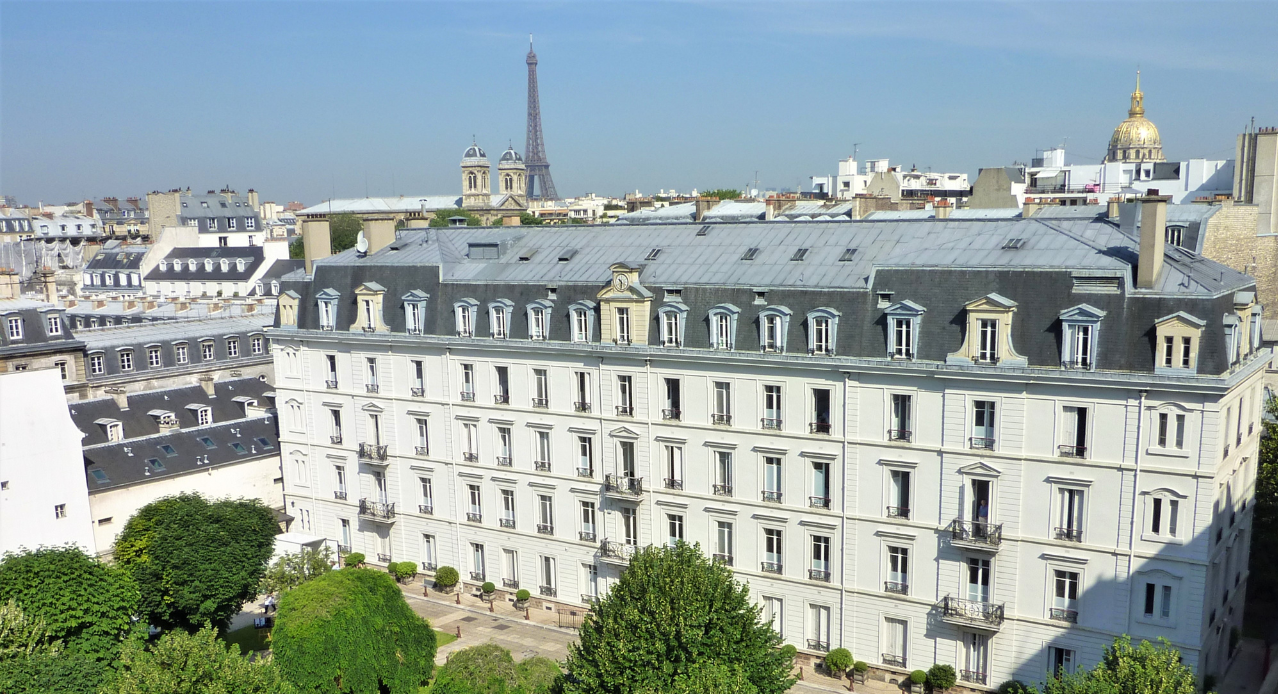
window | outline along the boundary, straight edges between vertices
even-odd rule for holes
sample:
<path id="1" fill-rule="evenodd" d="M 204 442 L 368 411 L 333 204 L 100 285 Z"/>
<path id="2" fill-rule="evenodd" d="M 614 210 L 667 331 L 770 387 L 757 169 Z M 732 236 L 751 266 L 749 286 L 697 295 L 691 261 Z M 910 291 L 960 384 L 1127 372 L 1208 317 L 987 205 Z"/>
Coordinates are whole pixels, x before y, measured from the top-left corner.
<path id="1" fill-rule="evenodd" d="M 713 491 L 716 496 L 733 496 L 733 454 L 729 451 L 714 451 L 714 458 L 715 462 L 714 469 L 714 478 Z"/>
<path id="2" fill-rule="evenodd" d="M 547 339 L 546 323 L 546 309 L 542 307 L 534 307 L 529 311 L 530 321 L 530 338 L 534 340 L 543 340 Z"/>
<path id="3" fill-rule="evenodd" d="M 813 508 L 822 508 L 829 509 L 831 504 L 830 466 L 829 462 L 815 461 L 811 463 L 812 469 L 812 494 L 809 500 L 809 506 Z"/>
<path id="4" fill-rule="evenodd" d="M 825 536 L 813 535 L 811 539 L 811 563 L 809 569 L 809 579 L 813 580 L 830 581 L 830 570 L 831 542 L 829 537 Z"/>
<path id="5" fill-rule="evenodd" d="M 1077 572 L 1062 570 L 1054 570 L 1054 589 L 1052 605 L 1050 611 L 1049 618 L 1055 620 L 1076 623 L 1078 618 L 1077 607 L 1078 592 L 1080 576 Z"/>
<path id="6" fill-rule="evenodd" d="M 912 359 L 914 355 L 914 326 L 912 318 L 892 318 L 893 349 L 891 357 L 901 359 Z"/>
<path id="7" fill-rule="evenodd" d="M 912 473 L 907 470 L 894 469 L 889 471 L 889 504 L 887 508 L 887 517 L 893 517 L 907 520 L 911 518 L 911 489 Z"/>
<path id="8" fill-rule="evenodd" d="M 262 336 L 253 336 L 250 341 L 252 354 L 256 356 L 264 354 L 264 341 Z"/>
<path id="9" fill-rule="evenodd" d="M 62 329 L 61 318 L 57 313 L 47 315 L 46 317 L 47 335 L 58 335 L 62 334 Z"/>
<path id="10" fill-rule="evenodd" d="M 615 309 L 616 329 L 616 339 L 618 344 L 627 345 L 631 343 L 631 334 L 630 312 L 628 308 L 619 307 Z"/>
<path id="11" fill-rule="evenodd" d="M 764 385 L 764 415 L 761 423 L 763 429 L 782 429 L 782 390 L 780 385 Z"/>
<path id="12" fill-rule="evenodd" d="M 541 556 L 539 559 L 539 570 L 540 588 L 541 594 L 552 597 L 556 595 L 557 587 L 556 563 L 554 558 L 549 556 Z"/>
<path id="13" fill-rule="evenodd" d="M 491 330 L 491 337 L 494 339 L 506 339 L 509 333 L 508 329 L 509 311 L 508 307 L 499 305 L 490 305 L 490 315 L 492 323 Z"/>
<path id="14" fill-rule="evenodd" d="M 591 411 L 590 397 L 590 376 L 588 372 L 580 371 L 574 373 L 574 378 L 576 397 L 574 404 L 575 411 L 584 413 Z"/>
<path id="15" fill-rule="evenodd" d="M 536 433 L 536 452 L 535 467 L 540 470 L 545 471 L 550 471 L 551 450 L 550 437 L 549 431 L 539 430 Z"/>
<path id="16" fill-rule="evenodd" d="M 482 500 L 480 486 L 475 484 L 467 484 L 467 497 L 468 503 L 467 520 L 473 522 L 480 522 L 482 519 Z"/>
<path id="17" fill-rule="evenodd" d="M 320 314 L 320 322 L 321 330 L 325 330 L 330 331 L 334 330 L 336 322 L 336 308 L 337 310 L 336 297 L 330 299 L 324 298 L 319 299 L 318 303 Z"/>
<path id="18" fill-rule="evenodd" d="M 662 416 L 663 420 L 677 421 L 681 420 L 680 380 L 676 378 L 663 378 L 665 395 Z"/>
<path id="19" fill-rule="evenodd" d="M 782 530 L 773 528 L 764 528 L 764 558 L 760 569 L 765 572 L 780 574 L 783 570 Z"/>
<path id="20" fill-rule="evenodd" d="M 1146 619 L 1161 621 L 1170 621 L 1173 616 L 1173 585 L 1145 582 L 1144 587 L 1144 603 L 1143 614 Z"/>
<path id="21" fill-rule="evenodd" d="M 909 630 L 907 621 L 900 618 L 884 617 L 884 647 L 883 660 L 884 664 L 901 668 L 905 668 L 908 661 L 908 636 Z"/>
<path id="22" fill-rule="evenodd" d="M 811 352 L 816 355 L 828 355 L 833 353 L 832 328 L 831 330 L 832 318 L 821 316 L 812 318 L 810 322 L 812 334 L 812 339 Z"/>
<path id="23" fill-rule="evenodd" d="M 714 382 L 713 386 L 714 396 L 712 418 L 712 423 L 722 425 L 731 425 L 732 421 L 731 383 L 727 382 Z"/>
<path id="24" fill-rule="evenodd" d="M 598 579 L 598 567 L 593 564 L 582 564 L 584 576 L 584 588 L 583 601 L 589 602 L 598 597 L 599 582 Z"/>
<path id="25" fill-rule="evenodd" d="M 197 411 L 197 419 L 200 426 L 207 425 L 212 423 L 212 412 L 210 407 L 200 407 Z"/>
<path id="26" fill-rule="evenodd" d="M 781 457 L 765 456 L 764 461 L 764 480 L 763 501 L 777 503 L 782 502 L 782 461 Z"/>
<path id="27" fill-rule="evenodd" d="M 683 489 L 683 449 L 679 446 L 666 443 L 663 447 L 665 474 L 664 482 L 666 488 L 679 490 Z"/>
<path id="28" fill-rule="evenodd" d="M 459 302 L 454 306 L 456 321 L 456 327 L 458 336 L 463 337 L 472 337 L 474 334 L 474 321 L 477 302 L 471 301 Z"/>
<path id="29" fill-rule="evenodd" d="M 338 465 L 334 465 L 335 479 L 335 498 L 339 500 L 345 500 L 347 497 L 347 485 L 346 474 L 344 466 Z"/>
<path id="30" fill-rule="evenodd" d="M 889 546 L 887 550 L 888 566 L 888 574 L 885 580 L 884 591 L 904 595 L 909 595 L 909 556 L 910 552 L 908 547 Z"/>
<path id="31" fill-rule="evenodd" d="M 160 347 L 151 347 L 147 349 L 148 355 L 148 366 L 151 368 L 156 368 L 162 366 L 162 359 Z"/>
<path id="32" fill-rule="evenodd" d="M 908 442 L 912 440 L 912 396 L 908 394 L 891 394 L 891 428 L 888 433 L 888 440 L 893 441 L 901 441 Z"/>
<path id="33" fill-rule="evenodd" d="M 462 426 L 463 432 L 463 460 L 467 462 L 478 462 L 478 427 L 476 423 L 472 422 L 463 422 Z"/>
<path id="34" fill-rule="evenodd" d="M 56 504 L 54 507 L 55 519 L 63 519 L 67 517 L 66 504 Z"/>
<path id="35" fill-rule="evenodd" d="M 591 313 L 586 307 L 572 309 L 571 314 L 572 314 L 573 342 L 589 342 L 591 334 Z"/>
<path id="36" fill-rule="evenodd" d="M 414 446 L 416 455 L 421 456 L 429 455 L 429 441 L 428 420 L 424 417 L 414 417 L 416 437 Z"/>
<path id="37" fill-rule="evenodd" d="M 583 541 L 594 542 L 597 534 L 597 519 L 596 506 L 594 502 L 580 501 L 580 509 L 581 527 L 579 533 L 579 539 Z"/>
<path id="38" fill-rule="evenodd" d="M 174 344 L 175 362 L 179 365 L 184 365 L 188 363 L 188 345 L 184 343 Z"/>
<path id="39" fill-rule="evenodd" d="M 1152 535 L 1165 538 L 1176 538 L 1178 529 L 1179 500 L 1163 494 L 1150 497 L 1149 502 L 1149 531 Z"/>
<path id="40" fill-rule="evenodd" d="M 1174 366 L 1175 346 L 1175 337 L 1171 336 L 1164 336 L 1163 341 L 1163 366 L 1170 368 Z"/>
<path id="41" fill-rule="evenodd" d="M 809 605 L 809 636 L 807 643 L 809 650 L 828 651 L 830 647 L 831 613 L 830 607 L 818 605 Z"/>
<path id="42" fill-rule="evenodd" d="M 713 347 L 717 349 L 732 349 L 732 333 L 731 326 L 732 316 L 725 313 L 721 313 L 714 316 L 713 323 L 715 331 L 713 343 Z"/>
<path id="43" fill-rule="evenodd" d="M 971 448 L 982 449 L 993 449 L 995 441 L 995 401 L 973 401 L 973 412 L 972 437 L 970 441 Z"/>
<path id="44" fill-rule="evenodd" d="M 485 549 L 483 544 L 477 543 L 471 543 L 471 564 L 472 568 L 471 573 L 472 580 L 486 580 L 486 575 Z"/>
<path id="45" fill-rule="evenodd" d="M 342 444 L 342 432 L 341 411 L 338 409 L 330 409 L 330 417 L 331 431 L 330 435 L 331 443 L 338 444 Z"/>
<path id="46" fill-rule="evenodd" d="M 1168 448 L 1183 449 L 1186 419 L 1186 415 L 1163 412 L 1158 412 L 1157 439 L 1159 448 Z"/>
<path id="47" fill-rule="evenodd" d="M 119 368 L 120 366 L 121 371 L 131 371 L 133 368 L 133 352 L 130 350 L 123 350 L 118 353 Z"/>
<path id="48" fill-rule="evenodd" d="M 630 506 L 623 506 L 621 510 L 622 520 L 623 539 L 625 544 L 629 546 L 637 546 L 639 534 L 637 516 L 637 512 L 635 508 Z"/>
<path id="49" fill-rule="evenodd" d="M 90 373 L 94 375 L 100 375 L 105 372 L 103 354 L 91 354 L 89 359 L 90 363 Z"/>
<path id="50" fill-rule="evenodd" d="M 114 442 L 123 441 L 123 432 L 122 423 L 118 422 L 110 422 L 106 424 L 106 433 L 108 441 Z"/>
<path id="51" fill-rule="evenodd" d="M 972 557 L 967 559 L 967 600 L 975 602 L 986 603 L 990 602 L 990 579 L 991 563 L 989 559 L 977 558 Z"/>
<path id="52" fill-rule="evenodd" d="M 548 396 L 549 392 L 548 379 L 548 371 L 545 369 L 533 369 L 534 392 L 534 396 L 532 404 L 534 408 L 548 408 Z"/>
<path id="53" fill-rule="evenodd" d="M 414 397 L 420 397 L 424 396 L 424 363 L 420 360 L 411 360 L 410 364 L 412 372 L 412 381 L 411 392 Z"/>
<path id="54" fill-rule="evenodd" d="M 1085 491 L 1081 489 L 1069 488 L 1059 488 L 1057 494 L 1058 511 L 1059 517 L 1055 535 L 1057 539 L 1078 542 L 1083 542 L 1083 528 Z"/>
<path id="55" fill-rule="evenodd" d="M 763 352 L 784 352 L 786 348 L 786 337 L 788 330 L 788 324 L 791 313 L 786 307 L 770 307 L 760 312 L 760 345 Z"/>
<path id="56" fill-rule="evenodd" d="M 511 489 L 499 489 L 501 500 L 501 517 L 499 521 L 502 528 L 516 528 L 515 500 L 515 492 Z"/>
<path id="57" fill-rule="evenodd" d="M 496 386 L 496 392 L 494 395 L 494 402 L 497 404 L 509 404 L 510 400 L 510 390 L 509 367 L 505 366 L 494 366 Z"/>
<path id="58" fill-rule="evenodd" d="M 337 359 L 336 355 L 325 355 L 327 367 L 327 387 L 333 389 L 337 388 L 338 382 L 338 376 Z"/>
<path id="59" fill-rule="evenodd" d="M 475 398 L 475 373 L 473 364 L 461 364 L 462 385 L 461 400 L 473 402 Z"/>
<path id="60" fill-rule="evenodd" d="M 616 407 L 617 414 L 621 416 L 633 416 L 634 412 L 633 399 L 632 376 L 617 376 L 618 398 L 618 404 Z"/>
<path id="61" fill-rule="evenodd" d="M 771 624 L 774 631 L 780 636 L 784 636 L 784 603 L 783 598 L 763 596 L 762 620 Z"/>
<path id="62" fill-rule="evenodd" d="M 420 493 L 419 508 L 420 512 L 426 514 L 432 514 L 434 509 L 433 495 L 433 482 L 432 478 L 424 477 L 419 477 L 419 489 Z"/>
<path id="63" fill-rule="evenodd" d="M 662 343 L 664 347 L 681 347 L 683 339 L 683 324 L 686 308 L 667 307 L 661 309 Z"/>
<path id="64" fill-rule="evenodd" d="M 733 565 L 734 542 L 733 533 L 733 523 L 726 521 L 716 521 L 715 526 L 716 527 L 714 560 L 723 562 L 729 566 Z"/>
<path id="65" fill-rule="evenodd" d="M 1087 456 L 1088 407 L 1066 406 L 1063 410 L 1062 422 L 1063 426 L 1061 443 L 1058 448 L 1060 456 L 1082 458 Z"/>
<path id="66" fill-rule="evenodd" d="M 211 342 L 205 342 L 201 344 L 202 356 L 202 361 L 212 361 L 215 357 L 214 344 Z"/>
<path id="67" fill-rule="evenodd" d="M 60 376 L 62 380 L 67 380 L 69 376 L 68 365 L 67 361 L 58 361 L 54 364 L 59 368 Z"/>
<path id="68" fill-rule="evenodd" d="M 636 460 L 636 446 L 634 441 L 621 441 L 618 443 L 619 463 L 621 477 L 625 480 L 632 480 L 637 477 Z"/>
<path id="69" fill-rule="evenodd" d="M 996 363 L 998 359 L 998 319 L 978 319 L 978 332 L 977 361 L 984 363 Z"/>
<path id="70" fill-rule="evenodd" d="M 832 429 L 831 418 L 831 390 L 824 388 L 812 388 L 813 420 L 810 425 L 810 432 L 816 434 L 830 434 Z"/>
<path id="71" fill-rule="evenodd" d="M 1091 369 L 1092 365 L 1093 338 L 1094 326 L 1089 324 L 1065 324 L 1066 359 L 1062 360 L 1067 368 Z"/>
<path id="72" fill-rule="evenodd" d="M 578 452 L 578 462 L 577 475 L 583 477 L 594 477 L 593 456 L 593 438 L 589 436 L 577 436 Z"/>
<path id="73" fill-rule="evenodd" d="M 959 672 L 960 680 L 980 684 L 987 684 L 988 676 L 989 639 L 987 634 L 972 632 L 963 632 L 963 669 Z"/>
<path id="74" fill-rule="evenodd" d="M 666 514 L 668 530 L 668 544 L 673 545 L 684 540 L 684 519 L 683 515 L 677 514 Z"/>
<path id="75" fill-rule="evenodd" d="M 1048 677 L 1057 677 L 1073 673 L 1075 661 L 1075 653 L 1073 650 L 1053 646 L 1048 648 Z"/>

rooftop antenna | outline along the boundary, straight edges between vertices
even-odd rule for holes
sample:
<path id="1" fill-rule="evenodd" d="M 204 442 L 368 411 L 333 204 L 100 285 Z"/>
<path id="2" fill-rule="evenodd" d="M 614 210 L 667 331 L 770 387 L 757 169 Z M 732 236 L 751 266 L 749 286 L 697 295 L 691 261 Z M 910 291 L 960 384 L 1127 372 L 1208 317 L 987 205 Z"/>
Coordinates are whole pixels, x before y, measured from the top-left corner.
<path id="1" fill-rule="evenodd" d="M 859 145 L 860 143 L 854 143 L 854 149 L 853 160 L 855 161 L 857 160 L 857 156 Z"/>

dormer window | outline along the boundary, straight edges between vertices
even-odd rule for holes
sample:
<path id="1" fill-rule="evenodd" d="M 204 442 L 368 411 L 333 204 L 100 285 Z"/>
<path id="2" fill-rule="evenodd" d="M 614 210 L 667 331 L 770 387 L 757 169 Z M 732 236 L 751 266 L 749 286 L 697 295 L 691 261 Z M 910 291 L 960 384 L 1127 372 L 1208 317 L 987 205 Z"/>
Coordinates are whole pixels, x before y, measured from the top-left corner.
<path id="1" fill-rule="evenodd" d="M 1187 227 L 1175 225 L 1169 225 L 1165 227 L 1165 244 L 1180 247 L 1184 247 L 1184 234 Z"/>
<path id="2" fill-rule="evenodd" d="M 1011 337 L 1013 316 L 1018 306 L 1016 302 L 994 293 L 966 304 L 966 328 L 963 344 L 959 351 L 947 356 L 947 363 L 960 364 L 1002 364 L 1016 366 L 1026 366 L 1029 361 L 1014 350 Z"/>
<path id="3" fill-rule="evenodd" d="M 509 336 L 509 327 L 511 312 L 513 306 L 512 302 L 502 299 L 489 304 L 490 324 L 490 336 L 494 339 L 507 339 Z"/>
<path id="4" fill-rule="evenodd" d="M 767 308 L 760 312 L 759 319 L 761 352 L 784 352 L 786 348 L 786 339 L 788 332 L 789 320 L 792 313 L 787 307 L 776 306 Z"/>
<path id="5" fill-rule="evenodd" d="M 548 318 L 553 306 L 549 301 L 539 300 L 527 305 L 527 316 L 529 328 L 529 340 L 542 341 L 548 339 Z"/>
<path id="6" fill-rule="evenodd" d="M 1060 313 L 1060 318 L 1062 325 L 1062 344 L 1061 363 L 1063 368 L 1090 370 L 1095 369 L 1096 343 L 1100 320 L 1105 316 L 1106 312 L 1086 304 L 1081 304 Z"/>
<path id="7" fill-rule="evenodd" d="M 1155 373 L 1175 374 L 1188 372 L 1197 373 L 1197 360 L 1200 335 L 1207 322 L 1181 311 L 1162 318 L 1155 322 L 1156 342 L 1158 350 L 1155 363 Z"/>
<path id="8" fill-rule="evenodd" d="M 720 304 L 709 311 L 710 330 L 710 344 L 712 349 L 723 350 L 734 350 L 735 342 L 736 323 L 740 312 L 738 308 L 730 304 Z"/>
<path id="9" fill-rule="evenodd" d="M 219 261 L 220 271 L 224 273 L 228 272 L 229 268 L 229 261 L 224 258 Z"/>
<path id="10" fill-rule="evenodd" d="M 278 281 L 271 281 L 271 295 L 275 296 L 279 295 L 280 291 L 280 286 Z"/>
<path id="11" fill-rule="evenodd" d="M 161 260 L 158 264 L 160 272 L 166 272 L 168 268 L 167 261 Z"/>
<path id="12" fill-rule="evenodd" d="M 197 269 L 197 261 L 194 259 L 188 259 L 188 268 L 190 272 L 195 272 Z"/>
<path id="13" fill-rule="evenodd" d="M 631 344 L 632 340 L 630 308 L 626 307 L 616 307 L 615 312 L 616 342 L 621 345 L 627 345 Z"/>
<path id="14" fill-rule="evenodd" d="M 51 336 L 62 334 L 62 324 L 60 314 L 56 313 L 46 314 L 47 334 Z"/>
<path id="15" fill-rule="evenodd" d="M 570 318 L 572 330 L 572 341 L 580 343 L 590 342 L 593 337 L 593 324 L 595 303 L 590 301 L 575 302 L 570 307 Z"/>
<path id="16" fill-rule="evenodd" d="M 454 304 L 455 324 L 455 329 L 459 337 L 474 337 L 474 332 L 475 316 L 479 302 L 473 299 L 464 299 Z"/>
<path id="17" fill-rule="evenodd" d="M 100 421 L 109 442 L 118 442 L 124 440 L 122 422 L 114 420 Z"/>
<path id="18" fill-rule="evenodd" d="M 237 272 L 244 272 L 246 268 L 246 260 L 242 258 L 236 260 L 236 264 Z"/>
<path id="19" fill-rule="evenodd" d="M 214 263 L 212 259 L 204 259 L 204 268 L 205 272 L 212 272 Z"/>
<path id="20" fill-rule="evenodd" d="M 256 226 L 255 222 L 255 218 L 251 217 L 245 217 L 245 226 L 246 230 L 255 230 Z"/>
<path id="21" fill-rule="evenodd" d="M 817 308 L 807 314 L 808 330 L 808 350 L 811 355 L 831 356 L 835 354 L 835 346 L 837 323 L 840 313 L 833 308 Z"/>
<path id="22" fill-rule="evenodd" d="M 227 217 L 227 230 L 235 230 L 237 225 L 236 224 L 236 219 L 233 217 Z"/>
<path id="23" fill-rule="evenodd" d="M 335 329 L 337 310 L 337 301 L 340 295 L 334 289 L 324 289 L 317 297 L 319 311 L 320 325 L 320 329 L 326 331 L 331 331 Z"/>
<path id="24" fill-rule="evenodd" d="M 888 341 L 888 355 L 890 359 L 912 360 L 917 357 L 918 336 L 922 317 L 926 309 L 919 304 L 906 300 L 889 305 L 885 310 L 889 332 Z"/>
<path id="25" fill-rule="evenodd" d="M 976 362 L 992 364 L 998 362 L 998 329 L 999 321 L 995 319 L 977 319 L 978 331 L 978 343 L 976 357 Z"/>
<path id="26" fill-rule="evenodd" d="M 662 306 L 658 311 L 660 317 L 662 345 L 666 347 L 679 347 L 683 346 L 688 307 L 681 302 L 673 301 Z"/>
<path id="27" fill-rule="evenodd" d="M 218 229 L 217 218 L 208 218 L 208 231 L 217 231 Z"/>
<path id="28" fill-rule="evenodd" d="M 423 334 L 426 303 L 429 296 L 423 292 L 415 290 L 403 296 L 405 315 L 405 331 L 409 334 Z"/>

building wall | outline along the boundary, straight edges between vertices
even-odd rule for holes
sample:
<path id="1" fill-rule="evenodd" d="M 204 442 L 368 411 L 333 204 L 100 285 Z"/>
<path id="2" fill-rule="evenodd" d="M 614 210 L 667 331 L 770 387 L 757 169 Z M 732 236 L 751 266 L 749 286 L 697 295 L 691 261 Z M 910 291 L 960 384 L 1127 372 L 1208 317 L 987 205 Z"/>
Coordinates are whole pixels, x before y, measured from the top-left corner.
<path id="1" fill-rule="evenodd" d="M 209 467 L 198 473 L 160 478 L 144 483 L 92 493 L 88 497 L 94 541 L 99 552 L 106 557 L 112 553 L 114 542 L 128 521 L 141 507 L 163 497 L 186 493 L 197 492 L 209 498 L 240 498 L 259 499 L 271 509 L 283 506 L 280 459 L 276 456 L 240 463 Z M 84 473 L 80 473 L 80 485 L 84 486 Z"/>
<path id="2" fill-rule="evenodd" d="M 74 543 L 91 554 L 95 549 L 80 441 L 82 435 L 71 420 L 58 371 L 48 369 L 0 373 L 0 553 L 28 548 Z M 56 507 L 62 508 L 60 518 Z"/>
<path id="3" fill-rule="evenodd" d="M 273 333 L 287 510 L 311 533 L 342 541 L 340 520 L 350 521 L 352 551 L 423 562 L 423 535 L 434 536 L 437 565 L 451 565 L 470 578 L 472 542 L 485 546 L 487 579 L 500 583 L 504 549 L 517 552 L 519 585 L 539 595 L 538 557 L 557 558 L 557 602 L 581 605 L 587 565 L 598 566 L 602 594 L 625 565 L 601 555 L 599 540 L 620 540 L 623 507 L 637 510 L 640 546 L 668 541 L 669 514 L 683 515 L 684 538 L 714 553 L 718 520 L 734 524 L 733 565 L 756 599 L 781 598 L 784 640 L 809 650 L 814 608 L 829 608 L 832 646 L 842 645 L 876 663 L 885 651 L 885 616 L 908 620 L 907 670 L 941 661 L 966 670 L 962 642 L 969 630 L 938 617 L 938 605 L 948 596 L 964 597 L 968 558 L 991 560 L 993 603 L 1004 604 L 1007 619 L 990 640 L 989 684 L 1013 677 L 1039 681 L 1047 671 L 1047 646 L 1068 647 L 1088 666 L 1118 634 L 1170 638 L 1191 665 L 1219 653 L 1203 634 L 1220 624 L 1227 634 L 1245 591 L 1245 549 L 1234 550 L 1235 579 L 1212 584 L 1208 568 L 1230 544 L 1208 542 L 1215 529 L 1245 534 L 1254 469 L 1264 352 L 1243 366 L 1224 388 L 1117 378 L 1112 373 L 1047 378 L 848 365 L 846 371 L 797 359 L 749 354 L 611 354 L 557 349 L 531 355 L 521 346 L 442 339 L 366 341 L 358 336 L 309 338 Z M 1002 524 L 1003 543 L 993 552 L 956 547 L 948 530 L 956 517 L 971 520 L 969 482 L 984 478 L 993 485 L 991 521 Z M 1181 503 L 1179 537 L 1171 542 L 1148 533 L 1150 491 L 1165 490 Z M 1081 574 L 1077 625 L 1049 619 L 1055 569 Z M 601 489 L 604 474 L 617 473 L 624 441 L 633 441 L 645 492 L 636 496 Z M 1057 540 L 1060 488 L 1084 491 L 1083 542 Z M 1088 407 L 1086 458 L 1060 458 L 1066 407 Z M 1169 619 L 1144 620 L 1139 589 L 1150 575 L 1175 585 Z M 887 546 L 910 548 L 909 596 L 885 593 Z M 975 400 L 996 402 L 995 448 L 969 449 Z M 889 518 L 889 478 L 893 468 L 913 473 L 910 519 Z M 1159 447 L 1151 432 L 1160 410 L 1187 416 L 1184 448 Z M 892 394 L 913 396 L 912 442 L 888 441 Z M 398 508 L 393 523 L 360 517 L 359 500 L 375 498 L 375 473 L 385 474 L 387 497 Z M 371 440 L 368 415 L 377 414 L 390 455 L 386 464 L 360 461 L 355 445 Z M 730 382 L 734 394 L 732 427 L 714 426 L 710 418 L 716 381 Z M 810 580 L 812 537 L 831 538 L 830 582 Z M 831 435 L 811 434 L 814 387 L 831 391 Z M 783 531 L 782 575 L 762 572 L 765 528 Z M 766 385 L 783 388 L 782 430 L 760 428 Z M 763 501 L 765 456 L 782 458 L 782 504 Z M 662 421 L 663 380 L 680 378 L 683 421 Z M 665 489 L 663 459 L 667 444 L 683 449 L 682 490 Z M 731 497 L 714 493 L 716 455 L 730 451 L 734 467 Z M 830 464 L 830 508 L 812 507 L 817 463 Z M 535 431 L 552 432 L 551 472 L 534 471 Z M 618 375 L 633 379 L 635 417 L 616 417 Z M 549 371 L 550 407 L 532 409 L 534 367 Z M 576 474 L 579 436 L 592 438 L 595 472 L 589 479 Z M 580 540 L 582 500 L 598 508 L 596 541 Z M 576 372 L 589 373 L 591 412 L 574 412 Z M 510 368 L 510 405 L 494 405 L 496 365 Z M 537 533 L 539 494 L 554 499 L 553 533 Z M 514 439 L 509 467 L 496 464 L 498 427 L 509 427 Z M 502 488 L 515 492 L 515 529 L 500 528 Z M 1226 454 L 1222 442 L 1222 412 L 1245 424 Z M 466 424 L 478 427 L 477 460 L 467 463 L 461 451 Z M 475 401 L 460 399 L 463 364 L 475 366 Z M 411 396 L 413 359 L 422 359 L 427 382 L 422 397 Z M 468 522 L 468 484 L 481 488 L 482 519 Z M 416 418 L 428 421 L 430 454 L 416 455 Z M 421 477 L 434 484 L 433 514 L 419 513 Z M 378 361 L 378 394 L 370 395 L 364 382 L 368 357 Z M 342 411 L 342 444 L 329 440 L 331 409 Z M 329 390 L 326 353 L 337 357 L 338 387 Z M 346 471 L 346 499 L 336 499 L 336 465 Z"/>
<path id="4" fill-rule="evenodd" d="M 1202 254 L 1206 257 L 1253 276 L 1256 280 L 1259 302 L 1266 305 L 1273 305 L 1278 299 L 1278 236 L 1257 234 L 1259 205 L 1243 204 L 1225 200 L 1220 203 L 1221 209 L 1208 220 Z"/>

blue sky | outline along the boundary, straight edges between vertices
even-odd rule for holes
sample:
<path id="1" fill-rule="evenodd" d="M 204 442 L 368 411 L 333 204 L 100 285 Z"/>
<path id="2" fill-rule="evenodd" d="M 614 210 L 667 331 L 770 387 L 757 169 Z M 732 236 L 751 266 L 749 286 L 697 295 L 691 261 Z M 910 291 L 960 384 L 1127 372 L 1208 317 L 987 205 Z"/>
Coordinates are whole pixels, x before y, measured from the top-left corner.
<path id="1" fill-rule="evenodd" d="M 1236 134 L 1255 116 L 1259 125 L 1278 125 L 1278 12 L 1273 2 L 989 3 L 536 3 L 318 2 L 20 3 L 0 1 L 0 192 L 30 203 L 132 195 L 173 187 L 258 189 L 266 199 L 312 203 L 329 197 L 460 192 L 458 160 L 474 134 L 494 162 L 509 140 L 524 148 L 527 34 L 535 34 L 546 146 L 561 195 L 740 186 L 757 176 L 763 186 L 807 188 L 809 175 L 830 173 L 858 142 L 861 159 L 886 157 L 909 168 L 968 172 L 1030 158 L 1036 150 L 1065 142 L 1074 163 L 1098 162 L 1112 130 L 1124 117 L 1138 64 L 1149 117 L 1159 126 L 1168 158 L 1230 158 Z"/>

